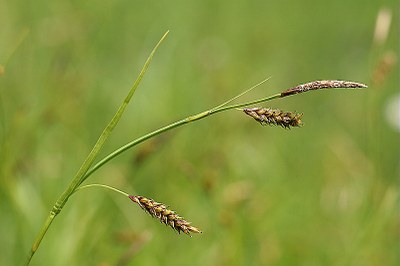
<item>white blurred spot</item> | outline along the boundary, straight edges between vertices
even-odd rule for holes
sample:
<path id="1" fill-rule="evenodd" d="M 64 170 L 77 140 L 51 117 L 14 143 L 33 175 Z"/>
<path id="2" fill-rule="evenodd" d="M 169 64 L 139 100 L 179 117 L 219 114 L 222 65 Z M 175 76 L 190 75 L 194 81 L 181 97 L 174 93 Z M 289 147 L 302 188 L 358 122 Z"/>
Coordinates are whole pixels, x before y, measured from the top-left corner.
<path id="1" fill-rule="evenodd" d="M 374 37 L 374 41 L 375 43 L 380 45 L 384 43 L 386 41 L 388 33 L 390 28 L 392 17 L 392 11 L 388 8 L 381 8 L 378 13 L 375 26 Z"/>
<path id="2" fill-rule="evenodd" d="M 400 94 L 397 94 L 389 99 L 386 105 L 386 119 L 391 126 L 395 129 L 400 132 Z"/>

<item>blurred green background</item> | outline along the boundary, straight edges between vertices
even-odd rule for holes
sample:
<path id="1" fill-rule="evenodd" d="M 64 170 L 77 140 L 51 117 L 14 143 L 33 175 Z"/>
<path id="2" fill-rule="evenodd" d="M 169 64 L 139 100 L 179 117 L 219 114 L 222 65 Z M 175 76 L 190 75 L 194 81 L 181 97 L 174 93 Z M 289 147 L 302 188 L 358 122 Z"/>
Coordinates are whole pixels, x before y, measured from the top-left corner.
<path id="1" fill-rule="evenodd" d="M 103 189 L 88 189 L 73 196 L 48 231 L 31 265 L 396 265 L 400 262 L 399 243 L 399 98 L 398 37 L 399 6 L 397 1 L 186 1 L 44 1 L 0 0 L 0 244 L 1 250 L 0 265 L 19 265 L 23 263 L 35 237 L 54 203 L 74 175 L 135 79 L 148 54 L 166 30 L 172 31 L 158 51 L 149 70 L 120 123 L 102 151 L 100 158 L 136 137 L 181 118 L 213 107 L 269 76 L 271 81 L 240 99 L 248 100 L 271 95 L 298 84 L 320 79 L 342 79 L 368 83 L 368 90 L 337 90 L 312 92 L 270 102 L 266 106 L 304 113 L 304 127 L 287 130 L 277 127 L 262 126 L 237 111 L 223 113 L 177 129 L 145 143 L 115 159 L 93 175 L 87 183 L 100 182 L 165 203 L 203 230 L 203 234 L 190 237 L 179 235 L 144 213 L 140 208 L 120 195 Z"/>

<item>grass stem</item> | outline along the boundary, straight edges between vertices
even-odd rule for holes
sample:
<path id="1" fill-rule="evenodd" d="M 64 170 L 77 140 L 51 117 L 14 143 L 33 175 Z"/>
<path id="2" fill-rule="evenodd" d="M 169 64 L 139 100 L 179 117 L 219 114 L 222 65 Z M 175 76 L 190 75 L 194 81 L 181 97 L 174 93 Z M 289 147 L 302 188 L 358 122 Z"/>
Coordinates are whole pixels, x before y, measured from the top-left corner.
<path id="1" fill-rule="evenodd" d="M 185 118 L 151 132 L 132 141 L 122 146 L 111 153 L 102 159 L 97 163 L 89 170 L 87 172 L 82 180 L 82 182 L 85 180 L 97 170 L 109 161 L 122 153 L 135 146 L 153 137 L 170 130 L 183 125 L 189 123 L 199 120 L 211 115 L 221 112 L 251 105 L 272 100 L 278 98 L 280 98 L 280 94 L 276 94 L 271 96 L 256 100 L 232 105 L 225 105 L 241 96 L 245 93 L 261 85 L 266 82 L 269 78 L 264 80 L 242 93 L 238 95 L 218 106 L 208 110 Z"/>

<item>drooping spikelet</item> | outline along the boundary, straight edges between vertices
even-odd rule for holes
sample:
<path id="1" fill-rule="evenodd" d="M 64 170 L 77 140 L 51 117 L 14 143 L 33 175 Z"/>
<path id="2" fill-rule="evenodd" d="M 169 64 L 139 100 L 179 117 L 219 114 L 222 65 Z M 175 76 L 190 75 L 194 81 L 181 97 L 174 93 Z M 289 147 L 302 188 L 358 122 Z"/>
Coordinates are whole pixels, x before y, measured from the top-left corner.
<path id="1" fill-rule="evenodd" d="M 165 224 L 165 225 L 169 226 L 178 232 L 178 233 L 183 232 L 188 235 L 191 233 L 201 233 L 203 232 L 199 229 L 190 225 L 190 223 L 170 209 L 165 205 L 161 203 L 156 202 L 153 200 L 145 197 L 129 195 L 129 198 L 134 202 L 138 204 L 141 208 L 152 216 L 160 220 L 160 222 Z"/>
<path id="2" fill-rule="evenodd" d="M 312 90 L 324 89 L 335 88 L 367 88 L 367 85 L 361 83 L 349 81 L 333 80 L 322 80 L 320 81 L 315 81 L 299 85 L 295 87 L 288 89 L 285 91 L 281 93 L 281 97 L 283 97 L 300 93 L 306 92 Z"/>
<path id="3" fill-rule="evenodd" d="M 281 126 L 284 128 L 297 127 L 302 125 L 301 118 L 303 114 L 296 113 L 290 112 L 284 112 L 278 109 L 264 108 L 246 108 L 242 110 L 248 115 L 252 117 L 257 121 L 263 125 L 276 125 Z"/>

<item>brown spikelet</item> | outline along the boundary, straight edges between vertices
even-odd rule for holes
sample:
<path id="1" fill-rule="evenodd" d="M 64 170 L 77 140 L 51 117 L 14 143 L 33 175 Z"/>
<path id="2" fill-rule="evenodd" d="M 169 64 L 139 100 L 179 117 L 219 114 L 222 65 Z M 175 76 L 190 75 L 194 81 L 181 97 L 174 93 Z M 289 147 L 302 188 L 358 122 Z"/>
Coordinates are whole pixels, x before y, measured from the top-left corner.
<path id="1" fill-rule="evenodd" d="M 300 93 L 306 92 L 312 90 L 324 89 L 335 88 L 367 88 L 367 85 L 360 83 L 350 81 L 332 80 L 323 80 L 319 81 L 315 81 L 299 85 L 295 87 L 289 89 L 281 93 L 281 97 L 283 97 Z"/>
<path id="2" fill-rule="evenodd" d="M 264 108 L 246 108 L 242 110 L 248 115 L 252 117 L 263 125 L 276 125 L 281 126 L 284 128 L 297 127 L 302 125 L 301 118 L 303 114 L 296 113 L 290 112 L 284 112 L 278 109 Z"/>
<path id="3" fill-rule="evenodd" d="M 165 205 L 161 203 L 156 202 L 153 200 L 145 197 L 129 195 L 129 198 L 134 202 L 138 204 L 141 208 L 152 216 L 160 220 L 160 222 L 165 224 L 165 225 L 169 226 L 178 232 L 178 233 L 183 232 L 188 235 L 191 233 L 201 233 L 203 232 L 199 229 L 190 225 L 190 223 L 170 209 Z"/>

